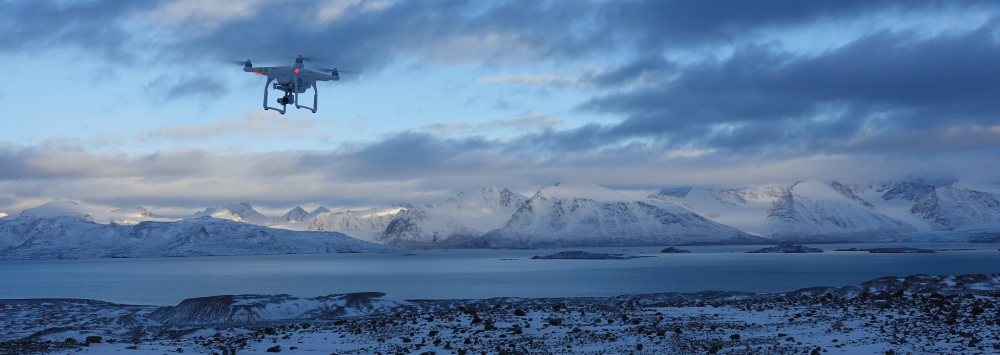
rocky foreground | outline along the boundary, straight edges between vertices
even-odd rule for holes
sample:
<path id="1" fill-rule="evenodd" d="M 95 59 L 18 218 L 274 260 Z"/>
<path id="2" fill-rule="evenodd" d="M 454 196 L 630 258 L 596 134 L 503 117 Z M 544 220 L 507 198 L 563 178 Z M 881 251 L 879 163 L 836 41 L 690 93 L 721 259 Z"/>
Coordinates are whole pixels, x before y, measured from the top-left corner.
<path id="1" fill-rule="evenodd" d="M 286 295 L 268 296 L 219 296 L 191 299 L 171 307 L 122 305 L 90 300 L 0 300 L 0 353 L 9 354 L 86 352 L 93 353 L 144 354 L 192 353 L 219 354 L 263 352 L 339 354 L 718 354 L 821 354 L 828 353 L 867 354 L 983 354 L 1000 352 L 1000 328 L 997 304 L 1000 293 L 1000 274 L 985 275 L 883 277 L 856 286 L 812 288 L 777 294 L 710 291 L 690 294 L 672 293 L 595 298 L 557 298 L 543 299 L 497 298 L 481 300 L 403 300 L 380 293 L 362 293 L 302 299 Z"/>

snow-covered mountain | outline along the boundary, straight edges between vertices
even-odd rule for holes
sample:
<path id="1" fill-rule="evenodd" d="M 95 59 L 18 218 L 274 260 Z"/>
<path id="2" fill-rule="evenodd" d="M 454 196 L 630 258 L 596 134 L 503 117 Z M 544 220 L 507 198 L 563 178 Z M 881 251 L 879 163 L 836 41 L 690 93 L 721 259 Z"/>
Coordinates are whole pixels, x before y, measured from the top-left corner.
<path id="1" fill-rule="evenodd" d="M 24 218 L 41 218 L 63 216 L 73 216 L 90 221 L 94 221 L 94 217 L 90 215 L 96 211 L 83 207 L 77 202 L 58 198 L 47 202 L 40 206 L 23 210 L 18 216 Z"/>
<path id="2" fill-rule="evenodd" d="M 0 221 L 0 259 L 34 259 L 177 256 L 275 254 L 302 253 L 381 252 L 393 252 L 399 249 L 355 239 L 339 233 L 329 232 L 305 232 L 276 229 L 208 217 L 187 219 L 175 222 L 141 222 L 135 225 L 99 224 L 76 217 L 61 216 L 46 218 L 21 218 Z"/>
<path id="3" fill-rule="evenodd" d="M 152 213 L 141 206 L 130 208 L 123 208 L 115 209 L 108 212 L 115 213 L 133 217 L 145 217 L 150 218 L 157 217 Z"/>
<path id="4" fill-rule="evenodd" d="M 875 206 L 855 195 L 848 190 L 841 191 L 832 186 L 819 182 L 809 181 L 795 184 L 784 192 L 772 205 L 766 215 L 764 225 L 765 235 L 778 241 L 797 241 L 824 242 L 847 241 L 891 241 L 904 234 L 918 231 L 915 227 L 875 211 Z"/>
<path id="5" fill-rule="evenodd" d="M 666 188 L 650 197 L 674 203 L 715 221 L 740 229 L 748 233 L 784 241 L 875 241 L 898 240 L 923 241 L 963 241 L 993 231 L 1000 231 L 1000 186 L 975 184 L 959 181 L 910 180 L 876 183 L 807 182 L 785 185 L 739 189 L 695 188 Z"/>
<path id="6" fill-rule="evenodd" d="M 963 182 L 956 182 L 948 185 L 937 187 L 933 190 L 923 195 L 910 210 L 911 213 L 929 222 L 934 230 L 944 231 L 988 227 L 995 227 L 1000 230 L 1000 186 L 994 185 L 982 185 Z"/>
<path id="7" fill-rule="evenodd" d="M 330 210 L 325 207 L 321 206 L 308 213 L 303 221 L 307 221 L 323 213 L 331 212 Z"/>
<path id="8" fill-rule="evenodd" d="M 252 224 L 261 225 L 273 224 L 283 222 L 281 217 L 276 217 L 266 216 L 260 213 L 253 208 L 250 203 L 246 202 L 240 203 L 228 203 L 215 208 L 211 207 L 207 208 L 203 211 L 197 212 L 194 215 L 195 218 L 206 216 L 223 219 Z"/>
<path id="9" fill-rule="evenodd" d="M 327 208 L 321 206 L 311 212 L 307 212 L 302 208 L 300 206 L 296 206 L 291 210 L 284 215 L 280 217 L 278 217 L 278 221 L 282 223 L 293 223 L 306 222 L 310 220 L 321 213 L 330 212 Z"/>
<path id="10" fill-rule="evenodd" d="M 25 218 L 45 218 L 63 216 L 71 216 L 98 223 L 136 224 L 142 221 L 169 221 L 171 220 L 155 215 L 141 206 L 108 210 L 92 206 L 86 206 L 74 201 L 59 198 L 51 200 L 40 206 L 23 210 L 20 214 L 13 216 L 0 216 L 0 218 L 10 219 Z"/>
<path id="11" fill-rule="evenodd" d="M 668 202 L 611 190 L 596 185 L 576 186 L 563 185 L 542 188 L 517 210 L 506 225 L 484 235 L 483 239 L 490 247 L 499 248 L 565 247 L 576 246 L 672 245 L 687 244 L 746 244 L 767 242 L 762 238 L 749 235 L 734 228 L 711 221 L 689 210 Z"/>
<path id="12" fill-rule="evenodd" d="M 318 231 L 383 231 L 397 213 L 405 209 L 403 206 L 381 206 L 372 208 L 358 211 L 334 212 L 327 211 L 319 214 L 308 220 L 304 229 Z"/>
<path id="13" fill-rule="evenodd" d="M 484 232 L 470 227 L 440 211 L 433 207 L 421 206 L 400 211 L 391 221 L 382 233 L 376 235 L 376 240 L 384 244 L 409 249 L 479 247 L 484 247 L 480 237 Z"/>
<path id="14" fill-rule="evenodd" d="M 688 187 L 666 188 L 644 197 L 596 186 L 558 186 L 542 188 L 530 199 L 504 188 L 484 188 L 460 193 L 437 205 L 400 205 L 334 213 L 322 207 L 308 213 L 298 205 L 280 218 L 259 214 L 249 203 L 226 204 L 199 212 L 194 216 L 241 222 L 257 225 L 290 230 L 341 231 L 357 238 L 403 248 L 450 248 L 473 247 L 512 248 L 559 246 L 663 245 L 696 243 L 853 242 L 894 241 L 1000 241 L 1000 185 L 913 179 L 902 181 L 874 183 L 804 182 L 745 188 L 710 188 Z M 142 207 L 112 209 L 92 206 L 58 198 L 14 216 L 0 216 L 8 241 L 21 241 L 46 233 L 85 234 L 129 228 L 144 230 L 145 221 L 171 222 Z M 61 246 L 70 252 L 64 257 L 89 257 L 93 255 L 109 255 L 118 250 L 159 255 L 152 249 L 130 244 L 111 244 L 96 237 L 100 243 L 80 244 L 62 237 L 38 240 L 25 249 L 15 242 L 0 245 L 0 252 L 5 253 L 20 247 L 25 258 L 52 252 Z M 257 253 L 256 247 L 246 246 L 234 249 L 213 242 L 185 252 L 177 251 L 175 245 L 150 243 L 175 255 L 213 253 L 217 246 L 232 253 Z M 320 249 L 309 241 L 300 250 L 280 243 L 273 248 L 295 252 Z M 53 217 L 76 217 L 63 224 L 53 223 Z M 194 222 L 186 221 L 165 229 L 176 229 Z M 216 230 L 225 240 L 226 228 Z M 272 233 L 273 229 L 261 228 L 262 233 Z M 101 245 L 105 254 L 91 247 Z M 198 223 L 209 226 L 213 219 Z"/>
<path id="15" fill-rule="evenodd" d="M 400 212 L 395 216 L 382 233 L 377 236 L 377 240 L 386 244 L 403 248 L 439 248 L 486 247 L 481 237 L 484 233 L 503 226 L 527 198 L 506 188 L 489 187 L 467 192 L 462 192 L 437 206 L 426 206 L 414 207 Z"/>
<path id="16" fill-rule="evenodd" d="M 672 203 L 685 208 L 713 221 L 736 228 L 753 235 L 762 236 L 766 234 L 763 226 L 764 220 L 773 203 L 779 199 L 792 185 L 779 185 L 736 189 L 728 188 L 682 188 L 664 189 L 647 197 Z"/>

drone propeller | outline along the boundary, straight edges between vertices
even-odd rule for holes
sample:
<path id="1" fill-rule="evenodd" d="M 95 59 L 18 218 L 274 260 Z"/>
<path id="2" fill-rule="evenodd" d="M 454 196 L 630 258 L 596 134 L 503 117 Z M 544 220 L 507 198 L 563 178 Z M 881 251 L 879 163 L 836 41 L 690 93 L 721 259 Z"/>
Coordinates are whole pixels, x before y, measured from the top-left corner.
<path id="1" fill-rule="evenodd" d="M 305 61 L 323 61 L 323 59 L 317 57 L 307 56 L 303 56 L 300 55 L 296 56 L 286 56 L 291 59 L 296 59 L 300 58 L 304 60 Z"/>
<path id="2" fill-rule="evenodd" d="M 340 70 L 336 68 L 331 69 L 329 68 L 315 68 L 322 71 L 332 72 L 335 71 L 341 73 L 345 73 L 356 74 L 357 72 L 358 71 L 350 70 Z"/>

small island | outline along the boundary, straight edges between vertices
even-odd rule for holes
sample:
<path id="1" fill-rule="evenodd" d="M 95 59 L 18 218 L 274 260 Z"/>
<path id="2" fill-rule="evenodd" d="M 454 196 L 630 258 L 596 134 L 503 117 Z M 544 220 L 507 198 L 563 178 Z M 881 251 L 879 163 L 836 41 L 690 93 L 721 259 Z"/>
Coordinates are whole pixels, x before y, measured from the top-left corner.
<path id="1" fill-rule="evenodd" d="M 772 247 L 746 252 L 749 253 L 820 253 L 824 252 L 823 250 L 816 248 L 807 247 L 800 245 L 781 245 Z"/>
<path id="2" fill-rule="evenodd" d="M 690 253 L 690 251 L 686 250 L 678 249 L 674 247 L 668 247 L 660 251 L 662 253 Z"/>
<path id="3" fill-rule="evenodd" d="M 856 248 L 836 249 L 833 251 L 866 251 L 870 253 L 935 253 L 935 250 L 924 249 L 909 247 L 902 247 L 898 248 Z"/>
<path id="4" fill-rule="evenodd" d="M 651 256 L 641 256 L 626 254 L 614 254 L 592 253 L 581 251 L 566 251 L 550 255 L 542 256 L 535 256 L 531 259 L 583 259 L 598 260 L 621 259 L 628 259 L 646 257 L 653 257 Z"/>

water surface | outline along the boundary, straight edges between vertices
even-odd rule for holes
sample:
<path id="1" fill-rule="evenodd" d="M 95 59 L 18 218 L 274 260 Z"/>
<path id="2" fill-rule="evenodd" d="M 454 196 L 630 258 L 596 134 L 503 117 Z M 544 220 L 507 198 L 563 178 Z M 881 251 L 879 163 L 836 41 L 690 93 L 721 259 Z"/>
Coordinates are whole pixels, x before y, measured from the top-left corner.
<path id="1" fill-rule="evenodd" d="M 503 296 L 543 297 L 613 296 L 622 294 L 719 290 L 762 292 L 784 292 L 812 286 L 846 286 L 885 276 L 1000 273 L 1000 254 L 996 244 L 897 243 L 889 244 L 813 245 L 828 252 L 803 254 L 745 254 L 763 246 L 715 246 L 685 247 L 691 254 L 659 254 L 660 247 L 595 248 L 569 248 L 534 250 L 446 250 L 408 252 L 413 255 L 387 254 L 330 254 L 114 259 L 0 261 L 0 299 L 23 298 L 85 298 L 135 304 L 174 305 L 186 298 L 225 294 L 287 294 L 304 297 L 341 293 L 371 291 L 387 292 L 406 299 L 486 298 Z M 533 255 L 545 255 L 567 250 L 648 255 L 657 257 L 625 260 L 530 260 Z M 972 251 L 951 251 L 932 254 L 871 254 L 864 252 L 832 252 L 836 247 L 891 247 L 911 246 L 931 249 L 954 248 L 978 248 Z"/>

